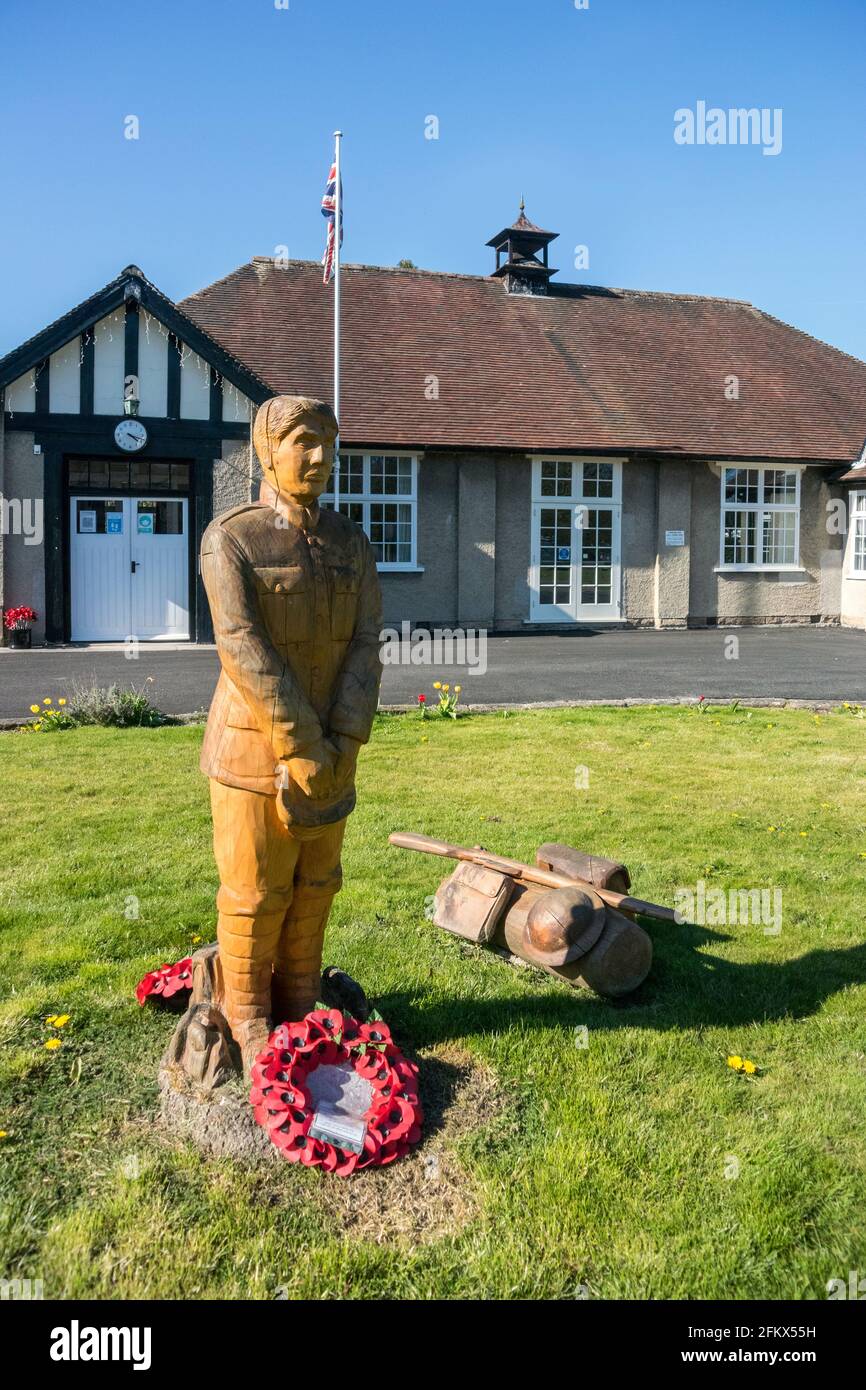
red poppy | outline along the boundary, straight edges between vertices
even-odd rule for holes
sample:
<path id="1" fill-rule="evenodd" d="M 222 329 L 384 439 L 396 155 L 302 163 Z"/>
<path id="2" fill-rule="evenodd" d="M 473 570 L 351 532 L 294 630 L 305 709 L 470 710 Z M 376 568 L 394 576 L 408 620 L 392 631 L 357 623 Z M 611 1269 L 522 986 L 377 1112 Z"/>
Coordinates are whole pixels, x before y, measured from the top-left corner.
<path id="1" fill-rule="evenodd" d="M 360 1033 L 362 1041 L 377 1046 L 385 1047 L 392 1042 L 390 1028 L 381 1020 L 374 1020 L 360 1025 Z"/>
<path id="2" fill-rule="evenodd" d="M 154 971 L 148 972 L 136 987 L 135 993 L 140 1005 L 144 1004 L 148 998 L 155 997 L 169 998 L 183 990 L 190 990 L 192 986 L 192 959 L 188 957 L 174 964 L 163 965 Z"/>

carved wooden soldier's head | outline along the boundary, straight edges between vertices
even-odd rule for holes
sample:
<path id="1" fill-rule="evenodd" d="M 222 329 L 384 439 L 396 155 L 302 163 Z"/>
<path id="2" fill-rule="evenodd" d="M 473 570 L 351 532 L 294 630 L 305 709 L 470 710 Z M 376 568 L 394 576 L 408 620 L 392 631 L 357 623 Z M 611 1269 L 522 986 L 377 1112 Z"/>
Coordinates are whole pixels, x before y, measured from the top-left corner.
<path id="1" fill-rule="evenodd" d="M 317 500 L 327 484 L 333 466 L 335 441 L 338 433 L 337 421 L 331 406 L 323 401 L 298 396 L 280 395 L 267 400 L 257 411 L 253 434 L 254 444 L 266 478 L 280 496 L 291 498 L 302 505 L 308 505 Z"/>

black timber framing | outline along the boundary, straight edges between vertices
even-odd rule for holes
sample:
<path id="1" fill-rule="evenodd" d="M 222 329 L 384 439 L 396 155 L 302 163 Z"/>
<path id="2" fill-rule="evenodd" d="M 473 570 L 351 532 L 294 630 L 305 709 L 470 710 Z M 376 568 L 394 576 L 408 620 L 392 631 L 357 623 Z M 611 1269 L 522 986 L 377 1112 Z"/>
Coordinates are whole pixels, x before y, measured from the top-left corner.
<path id="1" fill-rule="evenodd" d="M 37 414 L 48 414 L 49 410 L 50 390 L 50 358 L 46 358 L 35 367 L 35 410 Z"/>
<path id="2" fill-rule="evenodd" d="M 80 357 L 80 415 L 84 417 L 93 415 L 94 397 L 94 380 L 95 340 L 93 326 L 82 331 L 80 339 L 81 344 Z"/>
<path id="3" fill-rule="evenodd" d="M 180 419 L 181 399 L 181 344 L 177 337 L 174 333 L 169 333 L 168 343 L 167 380 L 167 417 L 175 422 Z"/>
<path id="4" fill-rule="evenodd" d="M 58 448 L 44 450 L 44 476 L 45 638 L 47 643 L 65 641 L 65 573 L 68 529 L 67 520 L 68 508 L 64 508 L 64 473 L 63 454 Z"/>
<path id="5" fill-rule="evenodd" d="M 14 381 L 68 343 L 73 338 L 92 329 L 94 324 L 121 306 L 132 304 L 149 312 L 183 343 L 226 378 L 255 403 L 259 404 L 273 393 L 269 386 L 177 307 L 143 276 L 138 267 L 128 266 L 113 281 L 51 325 L 0 360 L 0 389 Z M 125 356 L 130 352 L 132 329 L 127 325 L 125 340 Z"/>
<path id="6" fill-rule="evenodd" d="M 139 366 L 139 317 L 137 300 L 131 299 L 126 302 L 125 308 L 124 331 L 124 377 L 134 376 L 138 378 Z"/>

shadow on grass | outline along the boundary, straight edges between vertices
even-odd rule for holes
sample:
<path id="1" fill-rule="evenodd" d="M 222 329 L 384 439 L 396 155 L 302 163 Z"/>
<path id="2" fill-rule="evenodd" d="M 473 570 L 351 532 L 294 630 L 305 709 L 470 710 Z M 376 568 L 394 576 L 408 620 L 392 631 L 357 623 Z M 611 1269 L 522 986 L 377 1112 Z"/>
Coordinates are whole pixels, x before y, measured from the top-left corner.
<path id="1" fill-rule="evenodd" d="M 632 1027 L 660 1030 L 712 1027 L 738 1028 L 748 1024 L 809 1017 L 830 997 L 850 985 L 866 982 L 866 942 L 842 949 L 814 950 L 787 962 L 740 964 L 697 951 L 702 946 L 731 938 L 704 928 L 687 925 L 672 928 L 678 935 L 662 939 L 655 928 L 655 956 L 650 975 L 638 991 L 622 1000 L 610 1000 L 538 977 L 539 994 L 507 998 L 456 997 L 421 1004 L 405 993 L 393 992 L 376 999 L 376 1005 L 397 1028 L 405 1027 L 417 1045 L 441 1042 L 470 1033 L 499 1033 L 513 1026 L 548 1028 L 591 1024 L 594 1029 Z"/>

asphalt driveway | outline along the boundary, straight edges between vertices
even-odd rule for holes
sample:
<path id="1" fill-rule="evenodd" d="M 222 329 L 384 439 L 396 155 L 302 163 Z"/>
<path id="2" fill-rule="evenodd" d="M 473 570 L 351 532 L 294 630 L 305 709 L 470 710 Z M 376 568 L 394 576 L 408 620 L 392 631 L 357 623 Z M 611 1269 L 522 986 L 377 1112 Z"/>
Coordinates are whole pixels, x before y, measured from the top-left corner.
<path id="1" fill-rule="evenodd" d="M 487 641 L 486 670 L 454 665 L 387 664 L 382 685 L 382 704 L 415 704 L 420 691 L 432 700 L 434 679 L 462 684 L 462 699 L 471 706 L 628 699 L 643 702 L 697 698 L 866 702 L 866 633 L 829 627 L 754 627 L 700 631 L 613 631 L 542 635 L 491 636 Z M 218 658 L 214 647 L 163 647 L 141 645 L 137 659 L 128 659 L 121 647 L 38 648 L 28 652 L 0 650 L 0 719 L 25 719 L 32 703 L 66 694 L 75 682 L 148 686 L 153 702 L 169 714 L 189 713 L 208 707 L 218 673 Z"/>

